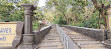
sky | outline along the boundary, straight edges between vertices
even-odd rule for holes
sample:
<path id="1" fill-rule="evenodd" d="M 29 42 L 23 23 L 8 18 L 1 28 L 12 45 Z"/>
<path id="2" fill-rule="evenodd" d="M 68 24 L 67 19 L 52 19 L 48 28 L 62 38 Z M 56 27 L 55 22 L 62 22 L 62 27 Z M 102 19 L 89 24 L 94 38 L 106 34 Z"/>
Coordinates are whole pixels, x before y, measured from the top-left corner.
<path id="1" fill-rule="evenodd" d="M 39 0 L 39 2 L 38 6 L 40 7 L 45 6 L 45 4 L 46 0 Z M 87 0 L 90 1 L 92 0 Z"/>
<path id="2" fill-rule="evenodd" d="M 40 7 L 45 6 L 45 4 L 46 0 L 39 0 L 39 2 L 38 6 Z"/>

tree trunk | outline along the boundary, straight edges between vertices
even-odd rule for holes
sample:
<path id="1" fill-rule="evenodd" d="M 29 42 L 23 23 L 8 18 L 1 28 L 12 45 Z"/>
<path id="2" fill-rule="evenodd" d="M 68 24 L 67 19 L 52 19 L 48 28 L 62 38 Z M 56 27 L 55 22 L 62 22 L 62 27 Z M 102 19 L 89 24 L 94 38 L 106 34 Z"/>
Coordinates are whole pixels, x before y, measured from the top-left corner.
<path id="1" fill-rule="evenodd" d="M 111 6 L 107 5 L 109 6 L 104 6 L 104 4 L 100 4 L 102 5 L 100 7 L 99 4 L 98 5 L 97 0 L 92 0 L 93 3 L 95 7 L 99 12 L 103 18 L 105 23 L 105 28 L 107 29 L 108 28 L 107 25 L 107 21 L 106 14 L 105 14 L 107 9 Z"/>
<path id="2" fill-rule="evenodd" d="M 70 24 L 69 23 L 68 19 L 64 13 L 63 11 L 64 18 L 65 16 L 66 24 Z"/>

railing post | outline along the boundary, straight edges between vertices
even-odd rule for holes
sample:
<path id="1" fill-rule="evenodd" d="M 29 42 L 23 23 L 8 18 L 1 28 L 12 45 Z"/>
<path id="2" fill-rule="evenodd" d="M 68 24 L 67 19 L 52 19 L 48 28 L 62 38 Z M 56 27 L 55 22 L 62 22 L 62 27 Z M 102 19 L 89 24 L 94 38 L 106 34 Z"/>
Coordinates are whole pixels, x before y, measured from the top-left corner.
<path id="1" fill-rule="evenodd" d="M 25 21 L 24 33 L 23 36 L 23 42 L 21 46 L 17 48 L 20 49 L 34 49 L 33 45 L 34 43 L 34 34 L 32 32 L 32 21 L 33 11 L 37 8 L 35 7 L 31 4 L 23 4 L 21 5 L 24 9 Z"/>

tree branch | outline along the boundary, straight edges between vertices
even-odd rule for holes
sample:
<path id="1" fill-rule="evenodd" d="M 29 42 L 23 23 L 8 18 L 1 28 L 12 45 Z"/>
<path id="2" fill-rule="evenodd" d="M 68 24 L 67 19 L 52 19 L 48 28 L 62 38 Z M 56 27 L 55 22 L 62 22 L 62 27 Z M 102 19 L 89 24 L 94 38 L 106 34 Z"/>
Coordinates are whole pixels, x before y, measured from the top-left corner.
<path id="1" fill-rule="evenodd" d="M 96 9 L 99 9 L 99 6 L 96 0 L 90 0 L 92 1 L 94 6 L 95 6 Z"/>
<path id="2" fill-rule="evenodd" d="M 89 15 L 86 20 L 88 20 L 91 15 L 95 12 L 95 8 Z"/>
<path id="3" fill-rule="evenodd" d="M 105 10 L 109 9 L 111 5 L 110 4 L 104 7 Z"/>

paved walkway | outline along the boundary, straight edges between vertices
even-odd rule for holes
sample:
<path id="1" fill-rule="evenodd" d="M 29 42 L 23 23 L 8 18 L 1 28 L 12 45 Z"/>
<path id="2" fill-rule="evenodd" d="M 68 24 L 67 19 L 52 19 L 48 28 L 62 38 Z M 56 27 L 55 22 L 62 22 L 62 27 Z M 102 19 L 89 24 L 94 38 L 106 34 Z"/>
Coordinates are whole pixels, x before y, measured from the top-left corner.
<path id="1" fill-rule="evenodd" d="M 38 48 L 36 49 L 63 49 L 63 46 L 60 40 L 59 36 L 56 31 L 53 30 L 55 29 L 51 29 L 50 31 L 42 41 L 38 46 Z"/>
<path id="2" fill-rule="evenodd" d="M 65 32 L 69 35 L 72 40 L 82 49 L 109 49 L 107 48 L 99 41 L 97 41 L 89 37 L 84 35 L 77 32 L 75 32 L 69 29 L 62 27 L 62 28 L 64 31 Z"/>

